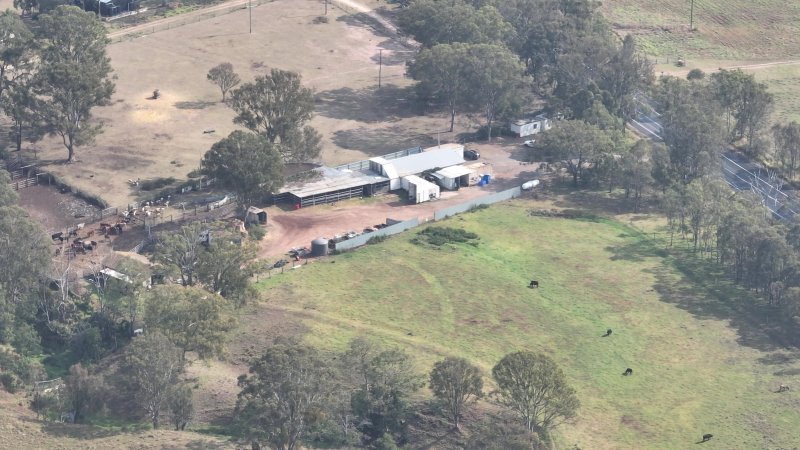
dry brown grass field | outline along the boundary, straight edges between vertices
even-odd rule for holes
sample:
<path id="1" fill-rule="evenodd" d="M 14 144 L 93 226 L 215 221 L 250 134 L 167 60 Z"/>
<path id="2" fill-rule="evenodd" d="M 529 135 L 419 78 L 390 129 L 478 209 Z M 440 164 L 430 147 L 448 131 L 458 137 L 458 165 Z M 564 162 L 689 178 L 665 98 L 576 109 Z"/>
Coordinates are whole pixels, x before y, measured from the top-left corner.
<path id="1" fill-rule="evenodd" d="M 661 57 L 676 57 L 738 61 L 767 61 L 797 58 L 800 54 L 800 23 L 797 19 L 800 14 L 800 3 L 794 1 L 772 0 L 694 0 L 694 32 L 689 31 L 690 0 L 608 0 L 603 2 L 602 11 L 612 25 L 622 33 L 632 33 L 639 37 L 644 49 L 649 55 Z"/>
<path id="2" fill-rule="evenodd" d="M 46 168 L 82 190 L 99 195 L 112 206 L 124 205 L 138 197 L 126 180 L 165 177 L 185 178 L 187 173 L 198 167 L 200 159 L 210 146 L 236 128 L 232 122 L 233 112 L 223 103 L 217 87 L 206 80 L 207 70 L 222 62 L 231 62 L 245 82 L 274 68 L 299 71 L 306 85 L 314 88 L 317 94 L 316 116 L 311 123 L 324 135 L 322 160 L 327 163 L 343 163 L 416 145 L 429 145 L 436 131 L 446 128 L 447 120 L 441 116 L 425 116 L 410 106 L 410 80 L 404 77 L 404 61 L 411 55 L 393 41 L 385 31 L 338 8 L 330 8 L 328 24 L 316 24 L 312 21 L 324 12 L 320 3 L 312 0 L 280 0 L 253 8 L 253 33 L 249 35 L 247 10 L 242 10 L 169 30 L 140 36 L 109 46 L 109 53 L 117 77 L 113 105 L 96 109 L 96 117 L 106 125 L 104 133 L 98 137 L 94 145 L 77 149 L 78 163 L 65 165 L 66 150 L 55 138 L 34 145 L 38 157 L 47 164 Z M 379 51 L 383 49 L 382 88 L 377 89 Z M 163 96 L 156 100 L 147 99 L 158 88 Z"/>

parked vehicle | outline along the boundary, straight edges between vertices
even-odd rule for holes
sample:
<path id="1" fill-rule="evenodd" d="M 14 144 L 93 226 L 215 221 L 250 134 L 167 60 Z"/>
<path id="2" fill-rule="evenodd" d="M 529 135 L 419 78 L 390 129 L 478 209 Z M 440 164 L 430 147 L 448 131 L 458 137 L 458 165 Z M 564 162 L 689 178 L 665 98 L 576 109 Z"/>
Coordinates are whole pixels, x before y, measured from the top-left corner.
<path id="1" fill-rule="evenodd" d="M 465 150 L 464 151 L 464 158 L 468 160 L 477 160 L 480 158 L 480 154 L 477 150 L 467 149 Z"/>
<path id="2" fill-rule="evenodd" d="M 527 147 L 534 147 L 535 141 L 535 139 L 531 139 L 523 142 L 523 145 Z"/>

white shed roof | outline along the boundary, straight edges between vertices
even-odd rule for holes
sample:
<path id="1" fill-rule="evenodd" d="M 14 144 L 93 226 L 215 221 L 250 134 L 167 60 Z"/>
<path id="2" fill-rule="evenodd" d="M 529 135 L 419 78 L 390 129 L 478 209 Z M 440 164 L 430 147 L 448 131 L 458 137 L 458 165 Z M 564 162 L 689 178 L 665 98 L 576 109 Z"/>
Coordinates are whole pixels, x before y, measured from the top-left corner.
<path id="1" fill-rule="evenodd" d="M 382 166 L 384 171 L 385 176 L 389 178 L 390 179 L 394 179 L 399 178 L 398 172 L 394 165 L 391 163 L 387 163 Z"/>
<path id="2" fill-rule="evenodd" d="M 422 178 L 415 175 L 410 175 L 408 176 L 402 177 L 411 184 L 415 185 L 419 188 L 421 187 L 424 189 L 433 189 L 438 187 L 438 186 Z"/>
<path id="3" fill-rule="evenodd" d="M 445 168 L 438 171 L 435 173 L 447 178 L 456 178 L 474 173 L 474 170 L 468 168 L 462 165 L 457 165 Z"/>
<path id="4" fill-rule="evenodd" d="M 438 147 L 434 147 L 427 149 L 421 153 L 411 155 L 389 161 L 383 162 L 378 158 L 374 158 L 371 160 L 382 164 L 385 168 L 389 165 L 393 166 L 396 171 L 396 176 L 399 177 L 420 173 L 430 169 L 447 167 L 459 164 L 464 162 L 463 155 L 463 146 L 458 144 L 444 144 Z M 388 177 L 393 178 L 386 169 L 384 169 Z"/>
<path id="5" fill-rule="evenodd" d="M 132 283 L 131 278 L 127 275 L 114 270 L 109 268 L 105 268 L 99 272 L 108 276 L 128 283 Z"/>

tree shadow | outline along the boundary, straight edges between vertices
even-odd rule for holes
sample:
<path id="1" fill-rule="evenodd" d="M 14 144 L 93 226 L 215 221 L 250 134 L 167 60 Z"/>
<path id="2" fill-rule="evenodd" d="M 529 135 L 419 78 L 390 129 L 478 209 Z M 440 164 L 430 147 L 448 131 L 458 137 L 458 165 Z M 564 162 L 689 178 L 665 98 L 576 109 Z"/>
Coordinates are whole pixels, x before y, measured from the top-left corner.
<path id="1" fill-rule="evenodd" d="M 323 116 L 338 119 L 353 120 L 368 123 L 389 122 L 420 115 L 420 109 L 417 104 L 416 97 L 413 86 L 405 87 L 400 87 L 393 85 L 385 85 L 380 88 L 368 88 L 357 90 L 349 88 L 343 88 L 321 92 L 316 95 L 315 102 L 316 112 Z"/>
<path id="2" fill-rule="evenodd" d="M 40 424 L 42 431 L 52 436 L 81 440 L 89 440 L 116 436 L 124 433 L 119 430 L 104 428 L 83 424 L 72 424 L 46 421 L 27 417 L 20 417 L 19 420 Z"/>
<path id="3" fill-rule="evenodd" d="M 337 21 L 353 27 L 364 28 L 370 30 L 377 36 L 389 38 L 393 37 L 393 33 L 380 22 L 366 13 L 359 13 L 344 15 L 337 18 Z"/>
<path id="4" fill-rule="evenodd" d="M 733 283 L 724 267 L 711 260 L 704 259 L 681 248 L 663 249 L 656 241 L 648 240 L 645 235 L 638 239 L 607 247 L 612 254 L 611 260 L 643 261 L 648 258 L 661 257 L 658 267 L 646 271 L 656 276 L 653 288 L 662 302 L 669 303 L 690 313 L 699 320 L 725 320 L 738 334 L 737 342 L 741 345 L 763 351 L 790 350 L 790 354 L 768 355 L 758 361 L 764 364 L 787 364 L 800 359 L 800 326 L 778 308 L 770 306 L 754 292 Z M 573 192 L 554 203 L 561 207 L 578 207 L 585 211 L 595 212 L 602 216 L 622 210 L 627 210 L 624 199 L 586 190 Z M 787 369 L 779 373 L 786 375 L 794 374 L 796 369 Z"/>
<path id="5" fill-rule="evenodd" d="M 412 60 L 415 55 L 414 51 L 409 49 L 406 45 L 394 39 L 387 39 L 376 45 L 384 51 L 374 54 L 370 59 L 376 64 L 381 64 L 384 66 L 398 66 L 405 65 L 408 61 Z"/>
<path id="6" fill-rule="evenodd" d="M 764 302 L 750 291 L 732 283 L 723 269 L 710 262 L 686 254 L 680 255 L 665 260 L 661 267 L 655 270 L 656 282 L 654 288 L 661 296 L 661 300 L 674 305 L 689 312 L 698 319 L 728 320 L 730 326 L 738 332 L 738 344 L 764 351 L 772 351 L 780 349 L 792 349 L 800 345 L 800 336 L 796 324 L 775 308 L 768 307 Z M 674 276 L 675 270 L 670 270 L 669 263 L 681 276 L 676 280 Z"/>
<path id="7" fill-rule="evenodd" d="M 377 129 L 369 129 L 364 127 L 348 130 L 341 130 L 334 133 L 333 142 L 341 148 L 359 150 L 371 156 L 379 156 L 400 149 L 420 146 L 424 148 L 436 145 L 436 139 L 426 134 L 422 135 L 409 135 L 406 128 L 398 126 L 390 126 Z"/>
<path id="8" fill-rule="evenodd" d="M 653 256 L 664 257 L 668 256 L 668 253 L 662 249 L 659 249 L 651 242 L 641 238 L 635 238 L 623 244 L 605 247 L 605 250 L 612 253 L 611 260 L 614 261 L 620 260 L 636 262 L 640 262 Z M 632 235 L 620 235 L 620 237 L 635 237 Z"/>
<path id="9" fill-rule="evenodd" d="M 190 110 L 204 109 L 216 105 L 216 102 L 202 101 L 183 101 L 181 102 L 176 102 L 174 105 L 177 109 Z"/>

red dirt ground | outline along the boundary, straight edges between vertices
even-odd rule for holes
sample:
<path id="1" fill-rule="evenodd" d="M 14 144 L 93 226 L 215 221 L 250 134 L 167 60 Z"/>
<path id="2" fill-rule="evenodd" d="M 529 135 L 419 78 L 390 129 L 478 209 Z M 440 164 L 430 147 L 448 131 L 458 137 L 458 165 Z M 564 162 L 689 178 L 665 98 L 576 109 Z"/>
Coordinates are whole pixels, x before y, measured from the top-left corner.
<path id="1" fill-rule="evenodd" d="M 535 171 L 539 165 L 522 165 L 517 159 L 520 146 L 517 139 L 500 139 L 492 143 L 470 144 L 469 147 L 478 149 L 482 156 L 481 161 L 491 164 L 494 182 L 483 188 L 474 186 L 454 192 L 443 191 L 441 199 L 416 205 L 405 204 L 398 196 L 391 194 L 373 199 L 362 200 L 354 199 L 336 204 L 336 206 L 326 205 L 309 207 L 298 210 L 287 211 L 277 207 L 268 208 L 269 222 L 267 235 L 262 242 L 259 258 L 279 257 L 293 247 L 308 247 L 313 239 L 320 237 L 328 237 L 348 231 L 360 232 L 366 227 L 385 222 L 387 218 L 402 220 L 417 218 L 423 221 L 432 220 L 434 211 L 516 186 L 527 180 L 535 178 Z"/>

